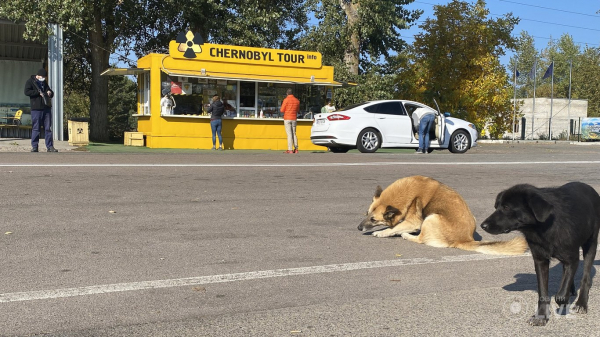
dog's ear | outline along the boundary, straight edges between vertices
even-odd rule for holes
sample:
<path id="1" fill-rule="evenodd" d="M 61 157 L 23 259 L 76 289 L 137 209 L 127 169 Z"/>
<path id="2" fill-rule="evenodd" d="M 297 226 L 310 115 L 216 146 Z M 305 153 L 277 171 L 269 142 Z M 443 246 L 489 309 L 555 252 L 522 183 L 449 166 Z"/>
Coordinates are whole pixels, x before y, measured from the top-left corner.
<path id="1" fill-rule="evenodd" d="M 392 206 L 390 206 L 388 205 L 383 216 L 384 219 L 390 221 L 388 220 L 392 220 L 396 215 L 400 214 L 400 210 Z"/>
<path id="2" fill-rule="evenodd" d="M 374 201 L 380 198 L 381 195 L 383 190 L 382 190 L 381 186 L 378 185 L 376 189 L 375 193 L 373 197 L 373 201 Z"/>
<path id="3" fill-rule="evenodd" d="M 383 191 L 381 186 L 378 185 L 375 192 L 374 197 L 375 198 L 379 198 L 381 196 L 382 192 Z"/>
<path id="4" fill-rule="evenodd" d="M 538 192 L 533 192 L 528 195 L 528 203 L 535 217 L 539 222 L 543 222 L 547 220 L 550 215 L 551 215 L 553 210 L 553 206 L 544 199 Z"/>
<path id="5" fill-rule="evenodd" d="M 498 194 L 495 201 L 494 207 L 495 209 L 499 207 L 500 201 L 505 192 L 506 191 L 503 191 L 499 193 Z"/>

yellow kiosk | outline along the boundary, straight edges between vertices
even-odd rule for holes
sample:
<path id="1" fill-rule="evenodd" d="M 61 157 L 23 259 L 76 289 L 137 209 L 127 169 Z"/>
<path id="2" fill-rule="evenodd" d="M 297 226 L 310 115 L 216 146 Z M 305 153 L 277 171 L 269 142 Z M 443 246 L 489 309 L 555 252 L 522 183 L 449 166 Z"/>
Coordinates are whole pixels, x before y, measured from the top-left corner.
<path id="1" fill-rule="evenodd" d="M 210 117 L 205 110 L 213 94 L 219 94 L 226 107 L 226 115 L 223 119 L 223 134 L 225 149 L 256 149 L 287 150 L 287 138 L 283 123 L 282 115 L 279 111 L 287 89 L 291 88 L 300 102 L 297 131 L 300 150 L 325 150 L 320 146 L 313 145 L 310 140 L 310 131 L 313 117 L 333 94 L 333 88 L 343 84 L 333 80 L 333 67 L 323 66 L 321 53 L 313 52 L 256 48 L 202 43 L 202 39 L 187 31 L 169 44 L 169 55 L 159 54 L 149 54 L 139 59 L 136 68 L 124 69 L 109 68 L 102 75 L 138 75 L 138 114 L 138 131 L 143 132 L 146 146 L 152 148 L 179 148 L 208 149 L 212 147 Z M 170 92 L 176 104 L 172 110 L 161 114 L 160 101 L 164 92 Z"/>

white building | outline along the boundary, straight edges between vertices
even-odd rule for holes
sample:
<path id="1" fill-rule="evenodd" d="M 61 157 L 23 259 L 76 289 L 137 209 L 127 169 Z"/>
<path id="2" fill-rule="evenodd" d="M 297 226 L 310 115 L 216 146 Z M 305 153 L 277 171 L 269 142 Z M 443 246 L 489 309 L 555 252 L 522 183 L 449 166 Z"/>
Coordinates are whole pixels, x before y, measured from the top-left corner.
<path id="1" fill-rule="evenodd" d="M 572 99 L 569 105 L 569 99 L 565 98 L 555 98 L 553 99 L 544 97 L 542 98 L 535 98 L 535 111 L 534 109 L 534 98 L 517 99 L 517 111 L 515 121 L 516 125 L 515 130 L 515 139 L 521 139 L 522 133 L 522 117 L 525 117 L 525 139 L 548 139 L 551 125 L 552 139 L 566 139 L 567 134 L 575 134 L 579 133 L 580 120 L 587 117 L 588 105 L 588 100 L 576 100 Z M 504 138 L 512 138 L 512 133 L 508 132 L 504 134 Z M 552 110 L 552 117 L 550 120 L 550 113 Z M 519 107 L 519 103 L 523 104 Z M 573 125 L 571 129 L 571 122 Z"/>

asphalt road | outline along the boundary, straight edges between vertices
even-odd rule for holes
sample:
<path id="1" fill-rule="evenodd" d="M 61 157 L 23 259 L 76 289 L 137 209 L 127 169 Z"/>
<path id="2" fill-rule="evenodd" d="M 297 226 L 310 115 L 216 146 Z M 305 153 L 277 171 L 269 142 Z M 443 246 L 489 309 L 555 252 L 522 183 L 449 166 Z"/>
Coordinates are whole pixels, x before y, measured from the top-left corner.
<path id="1" fill-rule="evenodd" d="M 0 336 L 422 336 L 427 335 L 450 336 L 600 336 L 600 289 L 592 286 L 588 314 L 554 315 L 546 327 L 531 327 L 525 322 L 534 312 L 537 301 L 535 275 L 531 256 L 500 257 L 420 245 L 397 238 L 375 238 L 356 230 L 378 184 L 385 187 L 397 179 L 416 174 L 430 176 L 456 189 L 465 199 L 479 222 L 492 212 L 496 193 L 516 183 L 529 183 L 539 186 L 555 186 L 577 179 L 600 189 L 600 146 L 548 144 L 484 144 L 460 156 L 444 151 L 421 156 L 410 153 L 342 154 L 301 152 L 298 156 L 264 151 L 232 151 L 185 154 L 1 153 L 0 164 Z M 562 267 L 552 263 L 550 293 L 556 293 Z M 492 236 L 478 230 L 478 236 L 486 240 L 509 239 L 514 235 Z M 575 279 L 578 286 L 582 270 Z"/>

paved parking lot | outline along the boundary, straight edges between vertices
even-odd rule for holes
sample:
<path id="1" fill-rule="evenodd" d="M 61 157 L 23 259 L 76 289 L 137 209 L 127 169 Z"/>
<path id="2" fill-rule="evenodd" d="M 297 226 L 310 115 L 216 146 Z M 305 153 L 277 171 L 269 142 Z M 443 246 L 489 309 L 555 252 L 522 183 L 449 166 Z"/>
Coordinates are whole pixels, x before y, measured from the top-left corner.
<path id="1" fill-rule="evenodd" d="M 433 177 L 453 187 L 464 197 L 478 221 L 491 214 L 496 193 L 518 182 L 550 187 L 579 179 L 600 190 L 600 149 L 599 145 L 521 144 L 484 144 L 460 156 L 444 151 L 418 156 L 411 153 L 340 154 L 309 152 L 291 155 L 267 151 L 238 151 L 183 153 L 100 154 L 68 151 L 57 154 L 10 152 L 0 154 L 1 223 L 0 335 L 93 336 L 407 336 L 434 335 L 472 336 L 489 335 L 599 335 L 596 324 L 600 318 L 600 291 L 593 285 L 588 315 L 554 316 L 546 327 L 530 327 L 525 323 L 536 307 L 536 283 L 531 256 L 500 257 L 419 245 L 396 238 L 374 238 L 356 230 L 377 185 L 387 186 L 398 178 L 419 174 Z M 551 294 L 557 290 L 561 266 L 551 265 Z M 494 237 L 478 230 L 478 235 L 486 240 L 511 238 L 513 234 Z"/>

